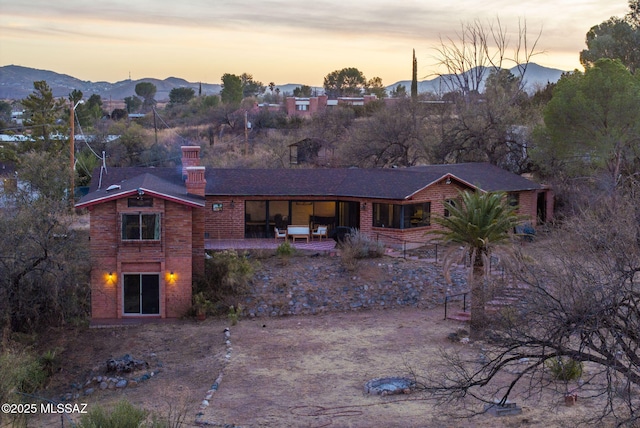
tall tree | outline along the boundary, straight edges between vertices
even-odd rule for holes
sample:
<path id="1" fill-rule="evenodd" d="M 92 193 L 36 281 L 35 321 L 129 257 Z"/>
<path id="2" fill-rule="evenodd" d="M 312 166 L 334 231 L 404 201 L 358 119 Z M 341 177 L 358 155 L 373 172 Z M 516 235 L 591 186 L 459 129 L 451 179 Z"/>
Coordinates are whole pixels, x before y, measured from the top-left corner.
<path id="1" fill-rule="evenodd" d="M 563 76 L 558 82 L 553 92 L 553 97 L 544 110 L 545 135 L 549 138 L 539 140 L 535 157 L 541 165 L 555 165 L 559 170 L 547 172 L 557 175 L 559 173 L 572 177 L 606 173 L 606 188 L 612 189 L 629 179 L 634 180 L 640 160 L 640 149 L 638 145 L 640 138 L 640 83 L 619 60 L 601 59 L 583 73 L 577 71 L 572 74 Z"/>
<path id="2" fill-rule="evenodd" d="M 348 68 L 344 68 L 340 70 L 336 70 L 328 74 L 324 79 L 324 88 L 329 97 L 333 98 L 349 96 L 361 96 L 363 88 L 365 87 L 367 81 L 363 73 L 356 68 L 352 67 Z"/>
<path id="3" fill-rule="evenodd" d="M 393 97 L 398 98 L 402 98 L 407 97 L 407 93 L 406 88 L 403 84 L 398 84 L 392 91 L 390 95 Z"/>
<path id="4" fill-rule="evenodd" d="M 528 65 L 532 57 L 537 54 L 537 45 L 540 35 L 531 43 L 526 22 L 519 22 L 518 34 L 512 56 L 508 56 L 507 51 L 511 48 L 509 35 L 507 30 L 500 21 L 490 22 L 487 26 L 477 20 L 470 23 L 463 23 L 455 41 L 453 38 L 441 39 L 438 51 L 438 61 L 443 70 L 439 75 L 448 91 L 461 93 L 466 99 L 471 94 L 481 92 L 485 78 L 490 72 L 500 70 L 505 62 L 511 62 L 516 64 L 516 77 L 520 78 L 521 84 L 524 84 L 524 79 Z"/>
<path id="5" fill-rule="evenodd" d="M 410 102 L 407 98 L 375 112 L 369 117 L 358 120 L 349 128 L 349 143 L 340 147 L 340 158 L 349 161 L 348 166 L 371 167 L 407 167 L 422 163 L 430 163 L 431 159 L 430 147 L 427 143 L 428 137 L 424 124 L 425 112 L 422 104 Z"/>
<path id="6" fill-rule="evenodd" d="M 52 90 L 49 86 L 46 81 L 36 81 L 33 83 L 34 91 L 25 98 L 21 102 L 25 110 L 25 125 L 31 129 L 31 135 L 35 141 L 33 144 L 28 144 L 23 147 L 28 148 L 34 148 L 38 150 L 53 151 L 59 150 L 62 146 L 63 142 L 59 139 L 52 139 L 53 135 L 57 133 L 62 133 L 66 131 L 66 126 L 56 125 L 56 122 L 66 104 L 65 99 L 55 99 Z"/>
<path id="7" fill-rule="evenodd" d="M 156 102 L 155 97 L 157 90 L 156 86 L 150 82 L 141 82 L 135 85 L 135 92 L 139 97 L 143 98 L 143 107 L 142 105 L 144 111 L 149 111 L 155 106 Z"/>
<path id="8" fill-rule="evenodd" d="M 310 86 L 306 85 L 302 85 L 293 89 L 293 96 L 296 97 L 311 97 L 312 93 L 312 90 Z"/>
<path id="9" fill-rule="evenodd" d="M 221 100 L 224 104 L 235 105 L 239 105 L 243 98 L 243 87 L 242 80 L 239 76 L 232 74 L 226 73 L 221 77 L 222 85 L 222 89 L 220 93 Z"/>
<path id="10" fill-rule="evenodd" d="M 375 77 L 368 80 L 365 86 L 365 90 L 369 93 L 375 95 L 379 99 L 387 97 L 386 88 L 383 84 L 381 77 Z"/>
<path id="11" fill-rule="evenodd" d="M 539 112 L 522 109 L 527 95 L 524 90 L 524 81 L 530 59 L 536 54 L 537 39 L 530 43 L 526 23 L 519 23 L 518 34 L 512 54 L 508 54 L 512 47 L 507 29 L 498 21 L 487 26 L 478 21 L 463 24 L 457 40 L 452 39 L 442 40 L 439 50 L 439 62 L 445 72 L 440 77 L 454 111 L 443 111 L 446 116 L 442 117 L 442 141 L 437 152 L 439 162 L 460 162 L 479 161 L 490 162 L 516 173 L 529 172 L 529 165 L 526 149 L 529 138 L 527 128 L 538 122 Z M 517 63 L 512 76 L 502 68 L 505 62 Z M 483 92 L 487 84 L 494 89 Z"/>
<path id="12" fill-rule="evenodd" d="M 412 68 L 412 72 L 411 93 L 411 98 L 415 100 L 416 99 L 417 99 L 418 92 L 417 75 L 417 61 L 415 53 L 415 48 L 413 51 Z"/>
<path id="13" fill-rule="evenodd" d="M 500 192 L 491 193 L 473 192 L 466 191 L 460 195 L 459 203 L 447 203 L 448 216 L 434 217 L 434 222 L 442 228 L 436 229 L 433 233 L 440 236 L 444 244 L 453 244 L 462 248 L 463 260 L 469 260 L 471 268 L 470 282 L 471 290 L 471 320 L 470 324 L 473 338 L 481 338 L 488 325 L 485 308 L 488 294 L 488 270 L 491 254 L 500 246 L 509 243 L 513 229 L 521 220 L 516 212 L 516 208 L 510 204 L 505 194 Z M 448 253 L 444 267 L 446 273 L 451 263 L 459 261 L 453 258 L 453 253 Z"/>
<path id="14" fill-rule="evenodd" d="M 247 73 L 243 73 L 240 77 L 242 84 L 242 92 L 244 98 L 251 97 L 256 97 L 262 95 L 265 91 L 265 86 L 259 81 L 254 80 L 253 76 Z"/>
<path id="15" fill-rule="evenodd" d="M 13 205 L 0 210 L 0 306 L 0 330 L 31 333 L 35 330 L 66 324 L 74 318 L 84 320 L 89 312 L 88 286 L 90 267 L 88 263 L 87 238 L 82 232 L 71 230 L 65 220 L 68 207 L 58 192 L 67 186 L 58 184 L 67 182 L 68 173 L 65 167 L 68 161 L 64 153 L 32 153 L 25 154 L 19 173 L 22 180 L 30 185 L 15 191 Z M 38 193 L 30 192 L 29 187 L 38 189 Z M 31 182 L 35 178 L 39 183 Z"/>
<path id="16" fill-rule="evenodd" d="M 129 114 L 137 112 L 142 106 L 142 102 L 138 97 L 134 96 L 124 97 L 125 109 L 128 114 Z"/>
<path id="17" fill-rule="evenodd" d="M 539 114 L 527 101 L 528 96 L 521 88 L 521 81 L 508 70 L 496 69 L 486 77 L 486 86 L 484 94 L 472 93 L 465 96 L 460 91 L 452 94 L 450 108 L 442 110 L 441 141 L 437 150 L 437 162 L 489 162 L 516 173 L 526 172 L 529 167 L 529 161 L 526 149 L 530 138 L 528 125 L 535 124 Z"/>
<path id="18" fill-rule="evenodd" d="M 633 73 L 640 68 L 640 0 L 629 0 L 630 11 L 624 18 L 612 17 L 608 20 L 591 28 L 587 33 L 586 38 L 587 49 L 583 50 L 580 54 L 580 62 L 586 68 L 591 66 L 600 58 L 618 59 Z"/>
<path id="19" fill-rule="evenodd" d="M 186 104 L 195 97 L 195 92 L 193 88 L 185 87 L 178 88 L 172 88 L 169 94 L 169 98 L 170 102 L 168 103 L 172 106 L 177 105 L 182 105 Z"/>

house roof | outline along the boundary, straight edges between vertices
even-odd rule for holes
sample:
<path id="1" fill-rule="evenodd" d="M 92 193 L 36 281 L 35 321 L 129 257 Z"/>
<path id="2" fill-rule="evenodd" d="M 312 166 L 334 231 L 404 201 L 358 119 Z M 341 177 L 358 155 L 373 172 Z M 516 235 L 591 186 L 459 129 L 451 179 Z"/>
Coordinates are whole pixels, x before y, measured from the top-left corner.
<path id="1" fill-rule="evenodd" d="M 465 163 L 461 164 L 432 165 L 399 169 L 361 169 L 357 168 L 341 169 L 219 169 L 207 170 L 206 176 L 207 182 L 205 194 L 210 195 L 241 196 L 318 196 L 359 197 L 400 200 L 409 198 L 419 191 L 438 181 L 449 177 L 470 187 L 488 191 L 517 191 L 541 189 L 540 185 L 527 179 L 487 163 Z"/>
<path id="2" fill-rule="evenodd" d="M 363 169 L 357 168 L 337 169 L 207 169 L 205 194 L 211 196 L 307 197 L 312 196 L 347 197 L 399 200 L 409 199 L 416 193 L 434 183 L 449 178 L 469 187 L 487 191 L 505 191 L 509 192 L 542 189 L 537 183 L 487 163 L 453 164 L 433 165 L 396 169 Z M 77 207 L 83 207 L 135 193 L 140 189 L 149 194 L 194 206 L 204 206 L 204 200 L 200 197 L 186 193 L 186 188 L 182 180 L 180 168 L 110 168 L 107 174 L 103 176 L 101 189 L 97 188 L 97 180 L 93 180 L 89 193 L 78 202 Z M 118 189 L 106 190 L 112 185 L 119 185 Z M 98 170 L 93 177 L 100 176 Z"/>
<path id="3" fill-rule="evenodd" d="M 109 168 L 106 173 L 102 173 L 102 184 L 99 179 L 92 179 L 89 193 L 80 199 L 75 206 L 79 208 L 86 207 L 100 203 L 129 196 L 136 195 L 141 191 L 148 195 L 190 206 L 203 207 L 205 203 L 204 198 L 186 193 L 186 188 L 181 178 L 180 169 L 172 168 L 152 168 L 130 167 L 128 168 Z M 94 171 L 93 177 L 100 177 L 100 169 Z"/>

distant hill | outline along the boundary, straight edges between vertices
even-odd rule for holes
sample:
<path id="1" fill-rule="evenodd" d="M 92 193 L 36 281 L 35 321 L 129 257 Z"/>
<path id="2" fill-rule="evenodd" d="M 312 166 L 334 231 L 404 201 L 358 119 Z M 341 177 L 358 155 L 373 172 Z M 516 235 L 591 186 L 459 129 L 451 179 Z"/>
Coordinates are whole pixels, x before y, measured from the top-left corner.
<path id="1" fill-rule="evenodd" d="M 549 83 L 553 83 L 557 82 L 565 71 L 557 69 L 544 67 L 533 63 L 529 63 L 525 75 L 525 89 L 529 94 L 533 93 L 537 90 L 543 88 Z M 418 93 L 429 92 L 436 93 L 449 92 L 446 84 L 447 76 L 440 77 L 436 77 L 432 79 L 418 82 Z M 403 80 L 387 87 L 388 92 L 393 90 L 400 84 L 406 87 L 408 93 L 411 87 L 411 80 Z M 515 76 L 519 75 L 516 67 L 509 69 Z M 481 90 L 484 88 L 481 84 Z"/>
<path id="2" fill-rule="evenodd" d="M 66 97 L 75 89 L 82 91 L 86 97 L 97 93 L 104 100 L 112 99 L 117 100 L 122 100 L 126 97 L 135 95 L 135 86 L 141 82 L 151 82 L 157 87 L 156 100 L 161 101 L 168 100 L 171 89 L 179 87 L 192 87 L 198 94 L 200 83 L 192 83 L 180 78 L 172 77 L 162 80 L 150 78 L 146 78 L 135 80 L 126 80 L 114 83 L 84 81 L 71 76 L 54 72 L 13 65 L 0 67 L 0 99 L 22 99 L 33 92 L 33 82 L 45 80 L 51 88 L 55 97 Z M 221 88 L 221 84 L 212 84 L 202 83 L 202 91 L 204 95 L 218 94 Z"/>
<path id="3" fill-rule="evenodd" d="M 191 87 L 198 93 L 200 84 L 186 81 L 180 78 L 172 77 L 162 80 L 151 78 L 146 78 L 135 80 L 126 80 L 114 83 L 84 81 L 71 76 L 50 71 L 12 65 L 0 67 L 0 99 L 20 100 L 33 92 L 33 81 L 46 81 L 51 88 L 55 97 L 66 97 L 75 89 L 82 91 L 86 97 L 96 94 L 100 95 L 103 100 L 122 100 L 126 97 L 135 95 L 135 85 L 141 82 L 151 82 L 157 87 L 156 101 L 168 101 L 171 89 L 179 87 Z M 526 90 L 531 93 L 549 83 L 557 82 L 564 71 L 545 67 L 532 63 L 528 67 L 526 74 Z M 440 76 L 430 80 L 425 80 L 418 82 L 418 92 L 432 92 L 439 93 L 447 89 Z M 222 85 L 216 84 L 202 83 L 202 93 L 206 95 L 219 94 Z M 283 85 L 277 85 L 281 95 L 286 94 L 291 94 L 296 87 L 303 85 L 288 83 Z M 402 80 L 386 87 L 389 92 L 401 84 L 409 91 L 411 86 L 411 80 Z M 320 95 L 324 89 L 320 87 L 311 88 Z"/>

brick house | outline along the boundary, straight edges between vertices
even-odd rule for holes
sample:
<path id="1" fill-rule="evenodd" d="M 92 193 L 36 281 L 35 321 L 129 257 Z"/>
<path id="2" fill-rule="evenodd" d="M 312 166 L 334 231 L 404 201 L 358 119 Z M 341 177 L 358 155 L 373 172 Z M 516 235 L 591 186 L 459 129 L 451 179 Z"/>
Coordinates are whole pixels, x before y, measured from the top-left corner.
<path id="1" fill-rule="evenodd" d="M 76 208 L 88 208 L 90 215 L 90 251 L 92 263 L 91 281 L 92 299 L 92 318 L 96 319 L 141 316 L 149 317 L 172 318 L 184 315 L 191 306 L 193 276 L 204 269 L 204 167 L 197 166 L 199 149 L 186 148 L 183 153 L 183 170 L 171 168 L 110 168 L 107 174 L 92 183 L 89 193 L 76 204 Z"/>
<path id="2" fill-rule="evenodd" d="M 310 117 L 318 113 L 322 113 L 328 108 L 340 105 L 362 106 L 379 99 L 374 95 L 371 94 L 360 97 L 339 97 L 335 99 L 329 99 L 328 95 L 323 95 L 311 97 L 287 97 L 285 100 L 285 109 L 288 116 Z M 388 99 L 382 99 L 386 102 Z"/>
<path id="3" fill-rule="evenodd" d="M 397 169 L 326 168 L 322 169 L 209 169 L 199 165 L 199 146 L 183 146 L 182 168 L 111 168 L 76 206 L 90 211 L 92 318 L 118 318 L 136 316 L 179 317 L 191 306 L 191 284 L 194 276 L 203 271 L 205 240 L 259 238 L 273 238 L 275 227 L 285 228 L 289 225 L 326 225 L 330 230 L 340 227 L 358 228 L 361 232 L 390 245 L 425 242 L 430 238 L 424 234 L 432 228 L 431 218 L 434 214 L 445 215 L 445 201 L 455 201 L 462 190 L 505 191 L 533 226 L 550 218 L 553 208 L 553 196 L 550 190 L 530 180 L 486 163 L 434 165 Z"/>

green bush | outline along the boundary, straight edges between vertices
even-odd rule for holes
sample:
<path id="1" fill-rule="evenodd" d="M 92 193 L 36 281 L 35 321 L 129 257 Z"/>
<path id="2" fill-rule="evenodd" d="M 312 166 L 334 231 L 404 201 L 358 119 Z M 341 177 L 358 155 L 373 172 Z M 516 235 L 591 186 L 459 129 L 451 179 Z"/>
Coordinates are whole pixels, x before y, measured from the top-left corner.
<path id="1" fill-rule="evenodd" d="M 288 257 L 294 254 L 295 250 L 288 241 L 285 241 L 277 247 L 276 251 L 276 255 L 280 256 L 281 257 Z"/>
<path id="2" fill-rule="evenodd" d="M 237 297 L 247 294 L 249 290 L 250 281 L 254 273 L 254 267 L 250 260 L 244 255 L 240 255 L 234 250 L 218 252 L 213 253 L 212 257 L 205 262 L 205 273 L 203 277 L 198 278 L 195 282 L 195 294 L 202 293 L 203 297 L 213 303 L 214 307 L 214 312 L 226 311 L 231 305 L 237 305 Z"/>
<path id="3" fill-rule="evenodd" d="M 92 407 L 87 414 L 82 415 L 78 428 L 139 428 L 145 421 L 148 413 L 144 410 L 136 407 L 124 400 L 116 404 L 109 413 L 102 406 L 96 406 Z"/>
<path id="4" fill-rule="evenodd" d="M 43 387 L 48 378 L 48 374 L 39 361 L 34 355 L 24 350 L 20 350 L 6 349 L 0 356 L 0 402 L 15 402 L 18 397 L 15 392 L 32 393 Z"/>
<path id="5" fill-rule="evenodd" d="M 583 368 L 583 363 L 570 358 L 562 357 L 558 357 L 547 360 L 545 364 L 550 371 L 555 380 L 568 381 L 577 379 L 582 376 Z"/>

